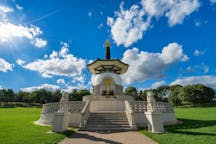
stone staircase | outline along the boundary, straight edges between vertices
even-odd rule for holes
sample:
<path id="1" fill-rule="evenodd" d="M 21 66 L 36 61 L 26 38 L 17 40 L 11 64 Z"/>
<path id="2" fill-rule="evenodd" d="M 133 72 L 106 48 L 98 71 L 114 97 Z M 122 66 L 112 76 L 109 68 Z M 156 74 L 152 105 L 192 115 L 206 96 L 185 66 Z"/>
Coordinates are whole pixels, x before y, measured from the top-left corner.
<path id="1" fill-rule="evenodd" d="M 95 113 L 90 113 L 90 115 L 86 125 L 84 129 L 82 130 L 97 130 L 101 131 L 105 130 L 118 131 L 131 130 L 130 126 L 129 125 L 128 120 L 126 116 L 125 112 L 99 112 Z"/>

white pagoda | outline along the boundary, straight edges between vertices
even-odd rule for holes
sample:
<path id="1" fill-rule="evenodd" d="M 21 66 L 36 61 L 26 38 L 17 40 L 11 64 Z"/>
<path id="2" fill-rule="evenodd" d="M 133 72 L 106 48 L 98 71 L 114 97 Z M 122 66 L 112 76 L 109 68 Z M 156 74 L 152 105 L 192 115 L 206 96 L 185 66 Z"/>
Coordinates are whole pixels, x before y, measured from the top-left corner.
<path id="1" fill-rule="evenodd" d="M 133 130 L 139 127 L 143 127 L 150 126 L 155 133 L 159 129 L 154 129 L 159 127 L 161 130 L 157 132 L 163 132 L 162 126 L 168 124 L 176 124 L 177 121 L 172 107 L 169 103 L 161 102 L 157 102 L 149 94 L 149 101 L 135 101 L 132 96 L 128 96 L 123 94 L 123 90 L 122 81 L 120 75 L 127 72 L 129 65 L 123 62 L 118 59 L 111 59 L 110 54 L 110 42 L 106 41 L 105 45 L 106 51 L 106 55 L 105 59 L 98 59 L 91 63 L 87 65 L 88 69 L 92 75 L 93 93 L 89 95 L 83 97 L 83 101 L 71 101 L 65 102 L 69 98 L 63 99 L 59 102 L 51 103 L 44 104 L 42 110 L 40 118 L 36 123 L 45 125 L 43 124 L 53 125 L 54 128 L 64 128 L 59 130 L 61 131 L 64 130 L 67 126 L 72 127 L 77 127 L 83 130 Z M 160 125 L 158 120 L 158 119 L 160 119 Z"/>

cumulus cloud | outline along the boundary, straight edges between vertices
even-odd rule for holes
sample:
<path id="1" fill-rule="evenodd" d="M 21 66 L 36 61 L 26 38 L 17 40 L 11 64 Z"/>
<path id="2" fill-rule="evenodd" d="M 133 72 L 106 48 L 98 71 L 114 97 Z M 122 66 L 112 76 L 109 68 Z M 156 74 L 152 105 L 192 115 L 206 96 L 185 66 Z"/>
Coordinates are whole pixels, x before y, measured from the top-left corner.
<path id="1" fill-rule="evenodd" d="M 152 88 L 157 88 L 166 84 L 166 82 L 164 81 L 160 81 L 156 82 L 152 84 Z"/>
<path id="2" fill-rule="evenodd" d="M 46 46 L 47 45 L 47 41 L 43 39 L 39 38 L 35 38 L 32 42 L 32 44 L 39 48 L 42 48 Z"/>
<path id="3" fill-rule="evenodd" d="M 18 63 L 16 64 L 22 65 L 26 63 L 26 62 L 20 59 L 19 58 L 16 62 Z"/>
<path id="4" fill-rule="evenodd" d="M 17 4 L 15 5 L 18 10 L 23 10 L 23 7 L 21 5 Z"/>
<path id="5" fill-rule="evenodd" d="M 202 50 L 195 49 L 193 53 L 194 56 L 200 56 L 205 54 L 205 51 L 200 51 Z"/>
<path id="6" fill-rule="evenodd" d="M 113 39 L 116 43 L 118 45 L 123 45 L 127 47 L 141 39 L 142 39 L 143 35 L 143 32 L 147 31 L 151 27 L 152 23 L 152 19 L 154 18 L 158 19 L 162 17 L 167 17 L 169 26 L 173 26 L 177 24 L 182 24 L 184 20 L 185 17 L 189 15 L 195 11 L 199 8 L 200 4 L 198 0 L 170 0 L 172 1 L 166 0 L 142 0 L 141 5 L 135 4 L 131 6 L 128 10 L 124 10 L 123 5 L 123 1 L 120 5 L 120 10 L 116 12 L 114 17 L 107 17 L 107 23 L 111 28 L 111 34 Z"/>
<path id="7" fill-rule="evenodd" d="M 45 47 L 47 43 L 47 41 L 41 38 L 38 37 L 43 33 L 39 27 L 32 25 L 26 26 L 28 25 L 16 24 L 12 23 L 8 17 L 7 18 L 7 13 L 9 13 L 15 11 L 11 8 L 6 6 L 0 5 L 0 43 L 9 43 L 15 39 L 26 39 L 30 41 L 30 43 L 37 47 L 42 48 L 40 47 Z"/>
<path id="8" fill-rule="evenodd" d="M 163 77 L 164 73 L 165 70 L 170 66 L 177 63 L 182 61 L 183 62 L 189 60 L 188 56 L 183 53 L 183 51 L 182 46 L 177 43 L 171 43 L 169 44 L 163 48 L 161 53 L 151 53 L 143 51 L 140 51 L 136 48 L 129 49 L 124 52 L 123 56 L 122 61 L 130 65 L 129 66 L 128 72 L 122 75 L 124 83 L 129 84 L 135 82 L 141 82 L 148 79 L 153 78 L 159 78 Z"/>
<path id="9" fill-rule="evenodd" d="M 5 13 L 9 13 L 14 11 L 13 8 L 3 5 L 0 5 L 0 12 Z"/>
<path id="10" fill-rule="evenodd" d="M 43 84 L 39 86 L 28 87 L 24 88 L 21 88 L 21 91 L 30 92 L 32 92 L 40 89 L 44 89 L 50 91 L 55 92 L 55 91 L 60 89 L 60 87 L 56 85 L 48 84 Z"/>
<path id="11" fill-rule="evenodd" d="M 57 82 L 59 84 L 65 84 L 65 80 L 63 79 L 58 79 Z"/>
<path id="12" fill-rule="evenodd" d="M 0 72 L 5 72 L 14 70 L 13 69 L 13 64 L 11 64 L 5 60 L 1 58 L 0 59 Z"/>
<path id="13" fill-rule="evenodd" d="M 73 78 L 81 76 L 83 73 L 83 69 L 86 68 L 86 62 L 84 59 L 75 57 L 73 54 L 69 54 L 68 51 L 69 51 L 69 47 L 67 44 L 63 44 L 63 45 L 60 51 L 59 52 L 55 51 L 52 52 L 49 56 L 49 58 L 41 59 L 37 59 L 36 61 L 27 63 L 25 64 L 21 64 L 22 67 L 26 69 L 39 72 L 43 77 L 50 78 L 54 76 L 62 76 L 71 77 Z"/>
<path id="14" fill-rule="evenodd" d="M 107 24 L 111 27 L 111 31 L 112 37 L 115 41 L 117 45 L 121 45 L 122 44 L 126 47 L 130 46 L 133 43 L 142 38 L 144 30 L 145 31 L 146 31 L 150 24 L 150 23 L 149 19 L 144 19 L 143 17 L 145 14 L 138 5 L 132 5 L 130 9 L 128 10 L 124 10 L 123 5 L 125 3 L 121 3 L 120 6 L 120 11 L 115 13 L 117 14 L 115 15 L 117 18 L 108 17 L 107 20 Z"/>
<path id="15" fill-rule="evenodd" d="M 177 85 L 177 84 L 185 86 L 186 85 L 201 84 L 208 86 L 214 89 L 216 89 L 216 76 L 206 75 L 202 75 L 204 76 L 193 76 L 180 78 L 175 80 L 176 81 L 171 82 L 170 86 L 171 85 Z"/>

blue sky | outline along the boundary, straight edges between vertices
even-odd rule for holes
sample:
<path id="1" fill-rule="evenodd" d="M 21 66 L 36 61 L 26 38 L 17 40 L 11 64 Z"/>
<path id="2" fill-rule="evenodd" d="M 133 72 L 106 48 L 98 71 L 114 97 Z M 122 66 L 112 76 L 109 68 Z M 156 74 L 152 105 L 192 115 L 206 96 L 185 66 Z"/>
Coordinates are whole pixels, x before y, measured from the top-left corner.
<path id="1" fill-rule="evenodd" d="M 127 73 L 122 76 L 124 86 L 134 86 L 140 89 L 153 88 L 163 85 L 168 85 L 179 84 L 184 85 L 201 83 L 216 89 L 216 67 L 215 63 L 216 47 L 216 0 L 175 0 L 171 1 L 161 0 L 117 0 L 113 1 L 101 0 L 91 0 L 93 1 L 81 0 L 77 1 L 65 0 L 60 1 L 54 0 L 46 0 L 42 1 L 34 0 L 29 1 L 19 0 L 0 0 L 0 88 L 11 88 L 17 91 L 21 90 L 30 91 L 40 88 L 45 88 L 51 90 L 59 89 L 70 90 L 76 88 L 91 88 L 91 75 L 86 68 L 86 64 L 98 58 L 104 58 L 105 49 L 103 47 L 105 40 L 109 38 L 112 44 L 111 53 L 111 57 L 120 59 L 130 65 Z"/>

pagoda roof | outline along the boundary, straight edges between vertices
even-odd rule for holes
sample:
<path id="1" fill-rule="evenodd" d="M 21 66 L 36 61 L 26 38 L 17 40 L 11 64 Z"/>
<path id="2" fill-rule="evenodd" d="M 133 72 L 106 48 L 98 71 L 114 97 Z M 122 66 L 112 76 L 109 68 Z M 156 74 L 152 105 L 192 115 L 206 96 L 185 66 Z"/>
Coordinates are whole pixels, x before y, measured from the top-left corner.
<path id="1" fill-rule="evenodd" d="M 113 72 L 117 74 L 121 74 L 125 73 L 128 69 L 129 64 L 124 63 L 118 59 L 108 60 L 98 59 L 93 62 L 87 65 L 89 71 L 93 74 L 99 74 L 103 72 L 108 71 Z"/>

